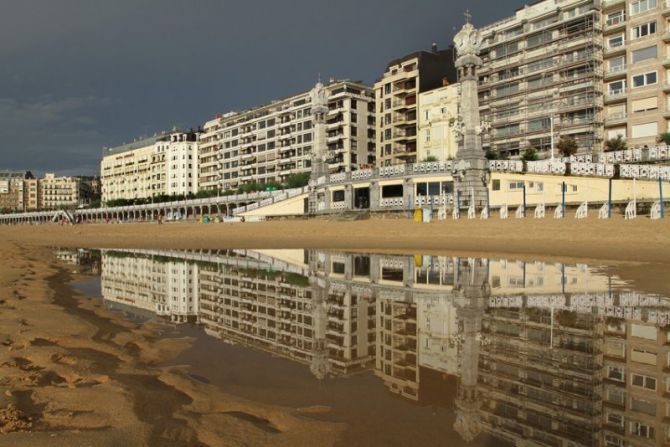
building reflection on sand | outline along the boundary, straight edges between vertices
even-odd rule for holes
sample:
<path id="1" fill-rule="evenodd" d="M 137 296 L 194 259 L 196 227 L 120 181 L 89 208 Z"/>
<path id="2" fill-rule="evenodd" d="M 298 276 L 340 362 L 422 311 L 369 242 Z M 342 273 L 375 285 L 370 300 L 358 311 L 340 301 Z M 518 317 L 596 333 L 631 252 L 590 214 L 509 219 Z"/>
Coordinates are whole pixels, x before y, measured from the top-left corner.
<path id="1" fill-rule="evenodd" d="M 628 290 L 602 270 L 582 265 L 436 256 L 400 256 L 353 254 L 307 250 L 147 251 L 101 250 L 102 295 L 110 306 L 149 312 L 177 323 L 199 323 L 210 336 L 303 363 L 319 379 L 350 376 L 372 370 L 391 392 L 411 401 L 452 407 L 456 413 L 454 429 L 468 442 L 483 432 L 520 445 L 585 446 L 665 445 L 670 439 L 670 299 Z"/>

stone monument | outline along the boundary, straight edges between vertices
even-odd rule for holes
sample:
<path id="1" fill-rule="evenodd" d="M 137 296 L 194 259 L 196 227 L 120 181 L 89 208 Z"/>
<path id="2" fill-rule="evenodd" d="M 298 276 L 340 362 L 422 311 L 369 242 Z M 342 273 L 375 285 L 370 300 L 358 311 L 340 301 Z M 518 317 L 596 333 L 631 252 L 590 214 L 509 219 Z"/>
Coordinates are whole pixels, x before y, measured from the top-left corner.
<path id="1" fill-rule="evenodd" d="M 311 172 L 309 184 L 308 209 L 310 215 L 315 215 L 318 211 L 318 205 L 319 199 L 316 191 L 317 179 L 329 173 L 327 161 L 328 155 L 327 151 L 326 118 L 328 107 L 326 92 L 324 85 L 319 81 L 310 92 L 311 104 L 311 112 L 313 120 L 314 137 L 312 150 L 310 155 L 311 163 Z"/>
<path id="2" fill-rule="evenodd" d="M 482 61 L 478 55 L 481 48 L 482 41 L 480 32 L 470 23 L 470 14 L 466 12 L 466 23 L 454 38 L 455 47 L 458 55 L 456 63 L 460 85 L 460 108 L 458 117 L 452 120 L 451 124 L 454 129 L 458 142 L 458 149 L 453 171 L 455 187 L 455 193 L 458 197 L 459 207 L 468 207 L 474 198 L 475 207 L 480 209 L 487 206 L 487 191 L 490 178 L 487 159 L 482 148 L 481 135 L 488 130 L 488 125 L 482 124 L 480 119 L 478 95 L 478 70 L 482 65 Z"/>

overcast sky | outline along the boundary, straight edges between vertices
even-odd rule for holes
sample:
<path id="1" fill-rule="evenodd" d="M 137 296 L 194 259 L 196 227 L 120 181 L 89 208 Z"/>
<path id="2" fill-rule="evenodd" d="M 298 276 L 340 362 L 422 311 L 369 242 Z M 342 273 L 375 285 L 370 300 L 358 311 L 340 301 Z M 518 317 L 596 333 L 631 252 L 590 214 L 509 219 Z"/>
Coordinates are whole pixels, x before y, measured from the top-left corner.
<path id="1" fill-rule="evenodd" d="M 0 169 L 24 169 L 39 173 L 51 170 L 63 175 L 98 174 L 101 147 L 116 145 L 175 126 L 186 128 L 199 126 L 216 113 L 248 108 L 311 88 L 318 77 L 360 80 L 370 84 L 381 75 L 388 61 L 420 49 L 429 49 L 433 40 L 442 48 L 450 45 L 455 31 L 464 21 L 463 12 L 469 7 L 477 27 L 511 15 L 526 2 L 518 0 L 85 0 L 0 0 Z"/>

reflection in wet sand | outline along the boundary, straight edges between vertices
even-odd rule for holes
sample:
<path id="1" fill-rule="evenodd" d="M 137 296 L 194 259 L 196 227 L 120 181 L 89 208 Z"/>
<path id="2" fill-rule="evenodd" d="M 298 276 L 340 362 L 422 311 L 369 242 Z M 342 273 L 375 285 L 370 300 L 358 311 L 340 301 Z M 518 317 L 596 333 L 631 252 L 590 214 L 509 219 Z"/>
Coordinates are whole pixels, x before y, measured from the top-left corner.
<path id="1" fill-rule="evenodd" d="M 310 250 L 236 251 L 101 251 L 102 295 L 109 305 L 148 311 L 176 323 L 198 323 L 211 336 L 303 364 L 319 379 L 351 377 L 372 370 L 389 391 L 407 400 L 453 410 L 453 429 L 468 443 L 485 434 L 510 442 L 562 446 L 663 444 L 670 439 L 670 406 L 666 396 L 670 382 L 667 330 L 670 316 L 670 299 L 635 292 L 601 270 L 584 265 L 433 256 L 398 256 L 351 254 Z"/>

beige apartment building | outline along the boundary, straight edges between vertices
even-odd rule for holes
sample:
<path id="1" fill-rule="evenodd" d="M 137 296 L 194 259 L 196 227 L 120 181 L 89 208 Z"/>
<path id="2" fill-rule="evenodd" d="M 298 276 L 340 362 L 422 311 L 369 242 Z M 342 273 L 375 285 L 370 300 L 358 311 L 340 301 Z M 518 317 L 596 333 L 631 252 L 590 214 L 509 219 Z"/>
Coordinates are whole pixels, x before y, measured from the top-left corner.
<path id="1" fill-rule="evenodd" d="M 198 149 L 199 133 L 192 131 L 185 132 L 176 130 L 116 147 L 105 149 L 101 163 L 101 186 L 103 203 L 120 199 L 130 200 L 137 199 L 147 199 L 161 195 L 182 195 L 195 194 L 198 190 Z"/>
<path id="2" fill-rule="evenodd" d="M 34 211 L 40 209 L 41 204 L 40 202 L 40 198 L 39 179 L 26 179 L 24 182 L 24 202 L 26 211 Z"/>
<path id="3" fill-rule="evenodd" d="M 459 111 L 459 84 L 448 84 L 441 87 L 421 93 L 418 100 L 418 124 L 417 161 L 431 160 L 442 161 L 454 159 L 458 150 L 458 144 L 455 132 L 450 120 L 457 118 Z"/>
<path id="4" fill-rule="evenodd" d="M 10 212 L 25 211 L 26 207 L 25 198 L 25 187 L 26 181 L 33 178 L 31 172 L 19 171 L 0 171 L 0 211 Z"/>
<path id="5" fill-rule="evenodd" d="M 420 51 L 392 61 L 388 65 L 383 75 L 374 85 L 377 123 L 376 141 L 377 161 L 378 166 L 385 166 L 419 161 L 417 137 L 418 132 L 419 100 L 420 94 L 441 86 L 446 82 L 455 83 L 457 75 L 454 63 L 455 57 L 453 48 L 439 51 L 434 44 L 432 52 Z"/>
<path id="6" fill-rule="evenodd" d="M 248 183 L 284 182 L 289 175 L 310 172 L 315 142 L 310 91 L 306 91 L 244 112 L 219 115 L 204 125 L 204 132 L 201 138 L 199 162 L 199 180 L 201 189 L 213 189 L 232 190 Z M 328 108 L 326 119 L 327 140 L 326 159 L 330 172 L 348 172 L 374 163 L 374 97 L 370 88 L 357 82 L 343 81 L 332 81 L 325 85 Z"/>
<path id="7" fill-rule="evenodd" d="M 52 173 L 46 173 L 44 177 L 38 180 L 37 188 L 32 187 L 37 190 L 38 204 L 38 208 L 44 210 L 68 208 L 74 208 L 88 204 L 91 196 L 91 189 L 88 183 L 77 177 L 59 177 Z"/>
<path id="8" fill-rule="evenodd" d="M 481 28 L 483 43 L 480 55 L 484 63 L 480 71 L 479 97 L 482 120 L 490 122 L 492 131 L 483 140 L 484 148 L 498 151 L 503 157 L 520 155 L 527 147 L 534 147 L 548 156 L 551 146 L 552 119 L 555 141 L 562 136 L 575 138 L 582 152 L 589 152 L 602 146 L 602 39 L 600 2 L 596 0 L 547 0 L 520 8 L 513 16 Z"/>
<path id="9" fill-rule="evenodd" d="M 606 138 L 615 138 L 618 134 L 625 138 L 631 146 L 654 145 L 659 134 L 667 131 L 670 117 L 668 97 L 670 90 L 670 62 L 668 41 L 670 43 L 670 3 L 666 0 L 605 0 L 603 4 L 603 20 L 605 71 L 605 126 Z"/>

